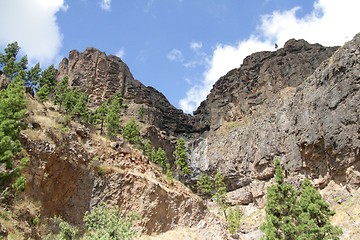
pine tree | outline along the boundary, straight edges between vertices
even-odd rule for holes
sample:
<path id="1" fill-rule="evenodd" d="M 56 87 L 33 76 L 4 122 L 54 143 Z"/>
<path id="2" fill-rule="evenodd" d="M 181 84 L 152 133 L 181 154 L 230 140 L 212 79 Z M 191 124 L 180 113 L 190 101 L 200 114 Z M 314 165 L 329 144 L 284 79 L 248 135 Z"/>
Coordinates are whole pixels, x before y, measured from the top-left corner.
<path id="1" fill-rule="evenodd" d="M 139 145 L 141 144 L 141 140 L 140 129 L 136 122 L 135 123 L 135 119 L 132 117 L 128 123 L 123 127 L 122 134 L 125 139 L 130 143 L 135 145 Z"/>
<path id="2" fill-rule="evenodd" d="M 140 122 L 142 122 L 144 119 L 145 112 L 145 108 L 144 105 L 140 105 L 142 106 L 139 108 L 138 114 Z"/>
<path id="3" fill-rule="evenodd" d="M 118 133 L 120 126 L 120 114 L 122 101 L 122 97 L 119 95 L 115 95 L 112 99 L 109 106 L 107 115 L 106 116 L 106 129 L 107 135 L 110 139 L 114 139 L 115 137 Z"/>
<path id="4" fill-rule="evenodd" d="M 151 151 L 152 153 L 152 148 L 151 141 L 147 139 L 145 142 L 144 147 L 144 153 L 148 158 L 151 162 L 152 160 L 152 156 Z"/>
<path id="5" fill-rule="evenodd" d="M 184 139 L 183 138 L 179 138 L 177 141 L 176 146 L 174 153 L 175 159 L 175 164 L 180 172 L 184 175 L 187 175 L 191 173 L 191 171 L 188 166 L 187 162 L 188 158 L 186 150 L 186 144 Z"/>
<path id="6" fill-rule="evenodd" d="M 212 192 L 214 189 L 213 183 L 209 175 L 205 174 L 201 174 L 198 180 L 197 181 L 198 190 L 201 195 L 209 197 L 211 196 Z"/>
<path id="7" fill-rule="evenodd" d="M 5 66 L 10 58 L 14 58 L 15 59 L 20 49 L 20 48 L 17 42 L 13 42 L 13 43 L 8 44 L 4 51 L 5 51 L 5 54 L 1 53 L 0 54 L 0 66 L 3 67 Z"/>
<path id="8" fill-rule="evenodd" d="M 156 160 L 155 160 L 157 164 L 159 164 L 163 171 L 164 172 L 168 171 L 167 170 L 167 161 L 168 163 L 166 153 L 162 148 L 158 148 L 156 155 Z"/>
<path id="9" fill-rule="evenodd" d="M 87 105 L 88 99 L 87 93 L 86 95 L 85 93 L 78 91 L 74 91 L 74 93 L 73 93 L 76 99 L 74 106 L 71 111 L 72 114 L 80 119 L 85 122 L 89 122 L 89 117 L 90 111 Z"/>
<path id="10" fill-rule="evenodd" d="M 108 112 L 108 101 L 104 101 L 98 108 L 96 108 L 93 119 L 93 123 L 97 125 L 98 124 L 100 124 L 100 134 L 103 134 L 104 123 Z"/>
<path id="11" fill-rule="evenodd" d="M 280 164 L 280 160 L 276 158 L 275 163 L 275 182 L 272 186 L 267 189 L 266 216 L 266 220 L 264 224 L 260 226 L 265 235 L 264 238 L 266 240 L 281 239 L 295 239 L 296 233 L 296 228 L 293 216 L 297 215 L 299 212 L 296 205 L 297 196 L 297 192 L 292 186 L 292 185 L 285 182 L 284 177 L 283 171 Z"/>
<path id="12" fill-rule="evenodd" d="M 48 87 L 50 92 L 52 92 L 53 91 L 56 84 L 56 77 L 57 71 L 54 66 L 53 64 L 41 72 L 41 76 L 39 80 L 40 86 L 41 87 L 45 85 L 45 83 Z"/>
<path id="13" fill-rule="evenodd" d="M 228 206 L 226 202 L 226 186 L 224 182 L 224 177 L 219 170 L 215 175 L 214 182 L 215 193 L 212 198 L 220 207 L 223 212 L 225 217 L 226 217 L 226 210 Z"/>
<path id="14" fill-rule="evenodd" d="M 47 84 L 46 84 L 41 87 L 40 88 L 37 93 L 37 96 L 40 101 L 43 102 L 47 100 L 48 100 L 48 96 L 50 92 L 49 88 Z"/>
<path id="15" fill-rule="evenodd" d="M 340 228 L 332 226 L 330 222 L 330 217 L 335 214 L 330 208 L 329 204 L 323 200 L 319 192 L 314 188 L 309 180 L 305 179 L 302 184 L 301 188 L 301 192 L 298 204 L 300 208 L 301 213 L 298 218 L 297 229 L 297 239 L 302 240 L 330 239 L 335 240 L 339 239 L 342 232 Z"/>
<path id="16" fill-rule="evenodd" d="M 63 78 L 63 80 L 58 83 L 55 88 L 54 97 L 54 103 L 59 105 L 59 109 L 61 112 L 61 108 L 66 99 L 66 95 L 69 90 L 68 82 L 68 78 L 67 76 Z"/>
<path id="17" fill-rule="evenodd" d="M 241 221 L 242 213 L 238 205 L 237 207 L 236 205 L 235 209 L 233 209 L 230 207 L 228 211 L 227 220 L 228 230 L 231 235 L 234 235 L 239 228 L 240 226 Z"/>
<path id="18" fill-rule="evenodd" d="M 36 89 L 38 89 L 40 85 L 40 73 L 41 71 L 40 64 L 38 63 L 31 68 L 27 72 L 27 76 L 26 83 L 33 91 L 35 96 Z"/>
<path id="19" fill-rule="evenodd" d="M 28 61 L 26 56 L 24 56 L 19 60 L 21 61 L 16 62 L 17 55 L 20 49 L 20 48 L 17 42 L 12 43 L 8 44 L 4 51 L 5 51 L 5 54 L 1 53 L 0 54 L 0 68 L 3 72 L 8 78 L 12 79 L 21 71 L 26 69 Z"/>
<path id="20" fill-rule="evenodd" d="M 6 66 L 5 64 L 3 71 L 5 75 L 6 76 L 12 79 L 15 72 L 15 59 L 16 58 L 12 57 L 6 62 Z"/>
<path id="21" fill-rule="evenodd" d="M 21 70 L 12 82 L 11 82 L 7 88 L 0 91 L 0 163 L 4 163 L 7 169 L 13 169 L 13 159 L 17 153 L 19 153 L 21 149 L 21 145 L 18 139 L 21 125 L 21 121 L 25 116 L 26 101 L 25 94 L 24 86 L 25 72 Z"/>

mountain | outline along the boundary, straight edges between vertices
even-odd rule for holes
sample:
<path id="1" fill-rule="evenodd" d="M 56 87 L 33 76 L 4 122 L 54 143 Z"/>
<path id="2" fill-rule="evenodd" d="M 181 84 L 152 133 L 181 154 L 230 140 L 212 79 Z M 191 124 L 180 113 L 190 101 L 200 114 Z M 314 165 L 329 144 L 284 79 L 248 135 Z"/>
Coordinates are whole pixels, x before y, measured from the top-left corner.
<path id="1" fill-rule="evenodd" d="M 216 83 L 207 98 L 195 113 L 195 117 L 209 123 L 212 130 L 207 134 L 190 142 L 192 148 L 191 167 L 198 172 L 213 172 L 219 169 L 226 175 L 229 191 L 234 191 L 232 197 L 242 203 L 258 202 L 262 206 L 266 183 L 274 174 L 273 159 L 279 156 L 289 178 L 296 182 L 305 177 L 311 178 L 317 186 L 324 188 L 331 180 L 356 190 L 359 186 L 359 121 L 359 49 L 360 37 L 357 36 L 342 47 L 325 48 L 317 44 L 312 45 L 302 40 L 289 40 L 282 49 L 272 52 L 255 53 L 245 59 L 242 66 L 229 72 Z"/>
<path id="2" fill-rule="evenodd" d="M 135 225 L 143 233 L 137 239 L 232 239 L 261 239 L 259 226 L 263 220 L 267 186 L 272 185 L 274 173 L 274 159 L 279 158 L 285 171 L 286 180 L 298 188 L 304 178 L 309 178 L 336 211 L 332 220 L 334 224 L 341 226 L 344 232 L 342 239 L 360 239 L 360 232 L 356 227 L 360 222 L 360 189 L 360 115 L 359 111 L 360 93 L 360 33 L 342 47 L 326 47 L 301 40 L 290 39 L 282 48 L 272 52 L 258 52 L 247 57 L 239 67 L 230 71 L 216 82 L 207 98 L 191 116 L 171 105 L 164 95 L 155 89 L 135 80 L 128 67 L 120 58 L 106 54 L 94 48 L 88 48 L 84 52 L 72 51 L 58 65 L 57 82 L 68 76 L 70 87 L 79 89 L 89 95 L 88 107 L 93 110 L 116 93 L 121 93 L 124 99 L 124 108 L 120 119 L 122 126 L 132 117 L 138 122 L 142 138 L 149 139 L 155 148 L 161 147 L 165 150 L 173 171 L 175 170 L 173 153 L 177 139 L 182 136 L 186 141 L 189 154 L 188 163 L 192 173 L 178 180 L 169 178 L 159 166 L 150 161 L 142 146 L 131 146 L 120 133 L 113 142 L 100 135 L 95 127 L 64 115 L 51 101 L 43 103 L 29 95 L 26 117 L 23 121 L 28 127 L 21 131 L 21 143 L 30 161 L 25 173 L 27 178 L 25 192 L 11 197 L 5 190 L 1 195 L 0 216 L 0 236 L 16 239 L 42 239 L 51 232 L 58 230 L 50 218 L 58 215 L 84 232 L 83 216 L 86 212 L 104 202 L 121 208 L 124 213 L 137 212 L 143 217 Z M 231 206 L 240 205 L 243 213 L 240 229 L 232 236 L 226 232 L 227 223 L 217 204 L 210 200 L 198 197 L 196 181 L 202 173 L 206 173 L 213 177 L 219 171 L 225 176 L 226 200 Z M 8 80 L 1 75 L 1 85 L 5 90 Z M 142 118 L 139 113 L 142 108 L 145 114 Z"/>
<path id="3" fill-rule="evenodd" d="M 58 80 L 62 79 L 64 76 L 68 76 L 70 86 L 79 88 L 90 96 L 90 106 L 97 106 L 110 97 L 116 92 L 120 92 L 124 98 L 128 108 L 126 114 L 136 115 L 141 106 L 146 106 L 146 115 L 145 120 L 150 124 L 172 134 L 177 133 L 197 132 L 203 130 L 197 127 L 192 116 L 187 114 L 171 105 L 164 95 L 152 87 L 146 87 L 140 82 L 133 77 L 127 65 L 118 57 L 111 55 L 108 56 L 103 52 L 94 48 L 89 48 L 81 53 L 75 50 L 71 51 L 68 58 L 64 58 L 59 65 L 58 70 Z"/>
<path id="4" fill-rule="evenodd" d="M 245 58 L 241 66 L 230 71 L 216 82 L 207 98 L 191 116 L 173 107 L 160 92 L 151 87 L 146 87 L 134 78 L 125 64 L 115 56 L 107 56 L 98 50 L 90 48 L 81 53 L 73 51 L 60 63 L 58 79 L 69 76 L 71 86 L 80 88 L 90 94 L 91 103 L 94 107 L 118 91 L 122 93 L 128 106 L 127 114 L 135 116 L 140 106 L 144 106 L 147 110 L 146 124 L 154 127 L 145 134 L 151 139 L 166 149 L 171 159 L 175 137 L 185 136 L 191 151 L 189 163 L 193 173 L 191 178 L 194 182 L 202 172 L 214 175 L 217 170 L 224 174 L 228 193 L 228 201 L 233 204 L 254 204 L 260 207 L 264 206 L 266 188 L 274 174 L 273 161 L 276 156 L 280 158 L 289 180 L 298 185 L 304 177 L 310 178 L 316 186 L 322 189 L 332 183 L 341 186 L 345 186 L 352 191 L 360 187 L 359 122 L 359 35 L 341 47 L 325 47 L 318 44 L 310 44 L 304 40 L 291 39 L 285 43 L 284 47 L 275 51 L 255 53 Z"/>

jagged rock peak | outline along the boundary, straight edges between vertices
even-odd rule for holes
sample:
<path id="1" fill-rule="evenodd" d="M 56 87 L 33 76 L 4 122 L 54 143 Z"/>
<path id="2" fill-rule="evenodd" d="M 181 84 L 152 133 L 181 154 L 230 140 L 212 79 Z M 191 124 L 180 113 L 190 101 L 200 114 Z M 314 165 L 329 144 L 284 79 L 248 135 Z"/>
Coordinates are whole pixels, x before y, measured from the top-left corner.
<path id="1" fill-rule="evenodd" d="M 68 58 L 64 58 L 59 65 L 58 70 L 58 80 L 62 79 L 64 76 L 68 76 L 70 86 L 79 88 L 88 94 L 90 101 L 89 105 L 93 107 L 97 106 L 110 97 L 116 92 L 120 92 L 124 98 L 124 100 L 128 107 L 127 114 L 137 116 L 138 110 L 141 106 L 145 107 L 147 113 L 145 117 L 147 122 L 154 125 L 160 129 L 170 133 L 198 132 L 201 127 L 194 127 L 194 121 L 192 116 L 187 114 L 171 105 L 164 95 L 152 87 L 146 87 L 139 81 L 135 80 L 128 67 L 121 59 L 113 55 L 107 55 L 99 50 L 94 48 L 88 48 L 83 52 L 79 52 L 75 50 L 70 51 Z"/>
<path id="2" fill-rule="evenodd" d="M 324 47 L 319 44 L 310 44 L 304 40 L 300 40 L 290 39 L 285 43 L 284 48 L 272 52 L 268 51 L 255 53 L 245 58 L 242 65 L 238 68 L 232 70 L 222 77 L 214 84 L 213 88 L 207 98 L 194 113 L 197 121 L 209 126 L 213 130 L 218 128 L 225 122 L 237 121 L 254 112 L 257 107 L 274 96 L 282 89 L 289 87 L 296 87 L 315 71 L 322 61 L 330 57 L 338 47 Z"/>

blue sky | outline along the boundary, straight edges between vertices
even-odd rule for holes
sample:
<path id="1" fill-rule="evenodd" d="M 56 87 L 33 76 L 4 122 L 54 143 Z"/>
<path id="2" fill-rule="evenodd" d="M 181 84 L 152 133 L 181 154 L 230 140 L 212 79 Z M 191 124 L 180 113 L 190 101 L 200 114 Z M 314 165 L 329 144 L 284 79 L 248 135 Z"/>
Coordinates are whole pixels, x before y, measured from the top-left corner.
<path id="1" fill-rule="evenodd" d="M 52 63 L 56 66 L 63 57 L 67 57 L 69 51 L 75 49 L 82 51 L 89 47 L 94 47 L 109 54 L 117 55 L 125 61 L 136 79 L 147 85 L 152 86 L 164 93 L 171 103 L 187 112 L 192 112 L 206 96 L 217 79 L 228 71 L 240 65 L 244 57 L 256 51 L 273 50 L 275 41 L 281 47 L 289 38 L 303 38 L 312 43 L 318 42 L 324 45 L 341 45 L 360 30 L 358 9 L 360 9 L 360 1 L 352 0 L 209 0 L 75 0 L 0 0 L 0 20 L 3 24 L 0 30 L 0 46 L 2 50 L 8 42 L 18 41 L 23 54 L 27 54 L 32 64 L 38 62 L 44 67 Z"/>

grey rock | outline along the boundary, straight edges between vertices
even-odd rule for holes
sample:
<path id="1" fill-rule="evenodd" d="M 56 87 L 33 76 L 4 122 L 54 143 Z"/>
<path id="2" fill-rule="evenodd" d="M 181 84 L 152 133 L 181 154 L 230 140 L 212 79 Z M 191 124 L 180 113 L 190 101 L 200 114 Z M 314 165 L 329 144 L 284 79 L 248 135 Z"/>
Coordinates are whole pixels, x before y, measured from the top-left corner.
<path id="1" fill-rule="evenodd" d="M 299 184 L 304 177 L 311 178 L 318 187 L 324 187 L 332 180 L 342 184 L 347 184 L 351 182 L 352 188 L 359 188 L 360 154 L 360 118 L 359 114 L 360 60 L 356 50 L 360 48 L 360 36 L 356 36 L 342 47 L 326 48 L 317 44 L 313 45 L 301 40 L 289 40 L 283 49 L 272 52 L 256 53 L 246 58 L 241 68 L 232 70 L 215 84 L 210 94 L 195 113 L 195 117 L 209 125 L 211 131 L 199 139 L 193 139 L 189 144 L 192 153 L 190 165 L 196 173 L 221 170 L 227 180 L 228 190 L 242 189 L 257 182 L 259 191 L 250 190 L 260 199 L 265 191 L 265 184 L 274 175 L 273 162 L 275 157 L 279 157 L 285 169 L 285 174 L 289 181 Z M 243 179 L 250 179 L 245 186 Z"/>
<path id="2" fill-rule="evenodd" d="M 69 79 L 69 85 L 74 88 L 79 88 L 89 95 L 89 106 L 94 108 L 112 96 L 117 92 L 120 92 L 124 98 L 124 102 L 127 106 L 126 115 L 131 115 L 138 119 L 138 111 L 140 106 L 144 106 L 145 114 L 142 120 L 169 133 L 184 133 L 201 131 L 201 127 L 195 128 L 194 119 L 190 114 L 184 114 L 182 110 L 177 109 L 171 105 L 164 95 L 152 87 L 146 87 L 140 82 L 134 79 L 127 65 L 119 58 L 112 55 L 108 55 L 94 48 L 88 48 L 82 53 L 75 50 L 70 51 L 68 58 L 64 58 L 59 64 L 57 77 L 58 81 L 62 80 L 67 75 Z"/>

